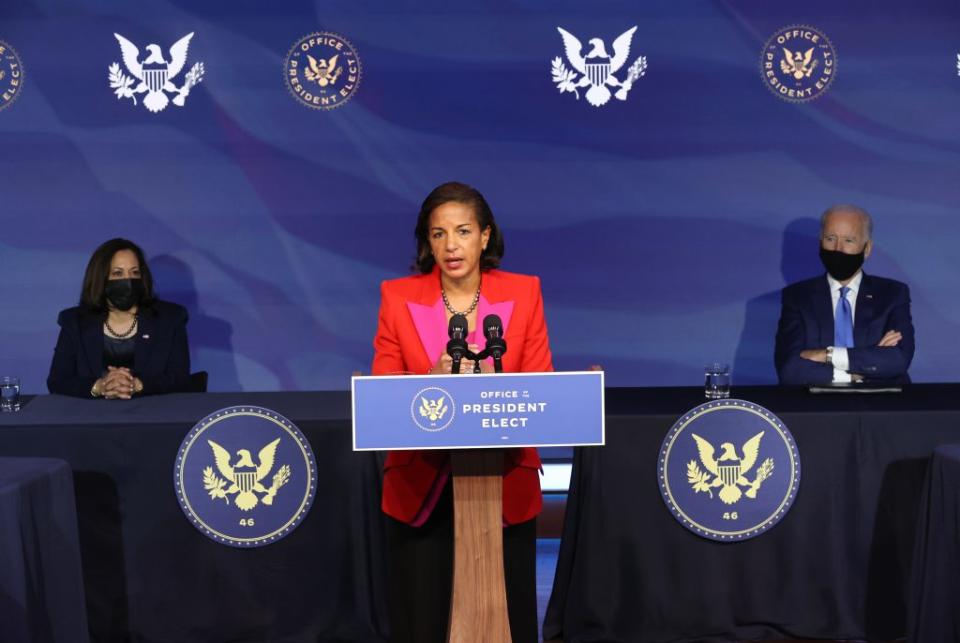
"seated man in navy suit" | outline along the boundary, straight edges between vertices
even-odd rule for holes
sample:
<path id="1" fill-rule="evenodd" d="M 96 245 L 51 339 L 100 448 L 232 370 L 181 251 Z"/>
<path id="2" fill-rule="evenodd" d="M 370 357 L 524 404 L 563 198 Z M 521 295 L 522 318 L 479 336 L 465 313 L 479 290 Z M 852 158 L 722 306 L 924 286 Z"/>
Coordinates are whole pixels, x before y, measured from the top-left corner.
<path id="1" fill-rule="evenodd" d="M 893 280 L 864 274 L 860 267 L 872 251 L 872 221 L 867 211 L 852 205 L 835 205 L 821 216 L 820 257 L 827 271 L 826 275 L 789 285 L 782 291 L 782 308 L 776 337 L 775 364 L 781 385 L 805 385 L 863 381 L 896 384 L 909 382 L 907 371 L 914 354 L 914 331 L 911 319 L 909 290 L 906 284 Z"/>

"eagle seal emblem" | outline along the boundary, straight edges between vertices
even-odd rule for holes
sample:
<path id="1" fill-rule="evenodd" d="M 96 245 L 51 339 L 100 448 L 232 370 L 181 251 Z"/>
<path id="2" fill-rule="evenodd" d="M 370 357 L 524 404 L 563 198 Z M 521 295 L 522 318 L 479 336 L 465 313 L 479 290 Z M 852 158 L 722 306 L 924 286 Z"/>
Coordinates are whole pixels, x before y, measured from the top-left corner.
<path id="1" fill-rule="evenodd" d="M 278 490 L 290 479 L 290 465 L 282 465 L 273 476 L 273 482 L 269 489 L 262 484 L 273 468 L 275 453 L 281 438 L 277 438 L 259 451 L 257 465 L 253 461 L 250 451 L 246 449 L 239 449 L 236 454 L 239 458 L 231 465 L 231 454 L 224 448 L 212 440 L 207 440 L 213 452 L 216 467 L 225 480 L 217 476 L 211 467 L 204 468 L 204 486 L 212 498 L 222 498 L 229 504 L 231 494 L 237 494 L 233 499 L 236 507 L 244 511 L 252 510 L 260 501 L 268 505 L 272 504 Z M 258 497 L 257 492 L 264 494 Z"/>
<path id="2" fill-rule="evenodd" d="M 338 34 L 330 32 L 317 32 L 305 36 L 295 43 L 288 53 L 284 63 L 284 76 L 287 87 L 293 97 L 302 104 L 313 109 L 328 110 L 342 106 L 354 96 L 359 86 L 361 75 L 361 65 L 356 50 L 351 43 Z"/>
<path id="3" fill-rule="evenodd" d="M 22 62 L 14 49 L 4 41 L 0 40 L 0 110 L 4 109 L 13 103 L 21 94 L 24 80 L 24 72 Z"/>
<path id="4" fill-rule="evenodd" d="M 761 75 L 767 88 L 777 96 L 789 102 L 807 102 L 817 98 L 827 91 L 834 81 L 837 71 L 837 58 L 835 49 L 827 37 L 817 29 L 804 25 L 793 25 L 777 31 L 765 44 L 761 56 Z"/>
<path id="5" fill-rule="evenodd" d="M 800 479 L 799 453 L 787 427 L 769 410 L 748 401 L 731 399 L 702 404 L 682 416 L 674 425 L 663 442 L 658 463 L 658 479 L 662 496 L 672 515 L 686 528 L 703 537 L 723 541 L 736 541 L 754 537 L 768 530 L 784 517 L 795 499 Z"/>
<path id="6" fill-rule="evenodd" d="M 316 488 L 316 465 L 313 453 L 305 437 L 289 420 L 272 410 L 254 406 L 239 406 L 215 411 L 195 425 L 181 444 L 174 470 L 175 487 L 181 507 L 192 524 L 206 536 L 218 542 L 237 547 L 255 547 L 272 543 L 289 534 L 305 517 L 312 504 Z"/>
<path id="7" fill-rule="evenodd" d="M 604 41 L 598 37 L 589 38 L 588 43 L 589 49 L 585 52 L 581 41 L 574 35 L 561 27 L 556 27 L 562 39 L 567 60 L 574 69 L 570 70 L 559 56 L 552 59 L 552 79 L 560 93 L 573 93 L 578 101 L 582 90 L 587 103 L 595 107 L 606 105 L 612 96 L 621 101 L 626 100 L 634 83 L 646 74 L 647 62 L 645 55 L 637 57 L 627 70 L 622 80 L 616 75 L 629 60 L 632 38 L 638 27 L 634 26 L 616 38 L 612 44 L 612 56 L 607 50 Z M 611 92 L 611 87 L 616 89 L 616 93 Z"/>
<path id="8" fill-rule="evenodd" d="M 765 432 L 760 432 L 742 445 L 743 458 L 739 457 L 733 444 L 725 441 L 720 446 L 723 451 L 719 458 L 715 457 L 715 448 L 705 439 L 695 434 L 690 434 L 696 443 L 700 460 L 707 472 L 701 471 L 695 459 L 688 462 L 688 479 L 695 492 L 707 492 L 712 498 L 712 489 L 719 487 L 718 497 L 723 503 L 732 505 L 738 502 L 743 494 L 741 485 L 747 487 L 746 492 L 748 498 L 755 498 L 763 481 L 773 472 L 774 462 L 772 458 L 766 458 L 752 481 L 745 477 L 753 467 L 757 459 L 760 443 Z"/>
<path id="9" fill-rule="evenodd" d="M 186 65 L 190 43 L 195 33 L 190 33 L 176 41 L 166 54 L 158 44 L 153 43 L 146 45 L 146 55 L 142 56 L 138 46 L 117 32 L 113 34 L 119 45 L 125 70 L 116 61 L 109 66 L 108 75 L 110 86 L 118 100 L 127 98 L 137 105 L 137 96 L 141 97 L 143 106 L 152 113 L 157 113 L 165 109 L 171 102 L 168 95 L 173 96 L 172 103 L 179 107 L 183 107 L 191 89 L 203 80 L 205 70 L 202 62 L 195 63 L 185 75 L 182 84 L 178 87 L 174 81 Z"/>
<path id="10" fill-rule="evenodd" d="M 415 424 L 424 431 L 433 432 L 441 431 L 449 426 L 452 422 L 456 413 L 455 406 L 452 396 L 445 390 L 439 387 L 432 386 L 419 390 L 411 402 L 411 416 Z"/>

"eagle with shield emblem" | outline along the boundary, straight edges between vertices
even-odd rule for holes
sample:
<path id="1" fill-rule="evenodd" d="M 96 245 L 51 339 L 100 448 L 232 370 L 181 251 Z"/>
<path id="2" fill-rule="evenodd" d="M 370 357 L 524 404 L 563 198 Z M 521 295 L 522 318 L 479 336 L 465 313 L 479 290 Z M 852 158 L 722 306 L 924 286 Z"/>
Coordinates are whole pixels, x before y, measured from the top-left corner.
<path id="1" fill-rule="evenodd" d="M 328 60 L 322 57 L 318 60 L 308 54 L 307 55 L 309 66 L 305 71 L 306 78 L 310 81 L 316 81 L 321 88 L 335 83 L 343 71 L 343 67 L 338 65 L 339 54 L 334 55 Z"/>
<path id="2" fill-rule="evenodd" d="M 627 63 L 630 53 L 631 41 L 638 27 L 634 26 L 616 38 L 612 44 L 613 54 L 608 54 L 603 39 L 595 37 L 588 40 L 589 51 L 583 55 L 583 45 L 577 37 L 561 27 L 556 27 L 563 40 L 566 57 L 575 71 L 583 75 L 577 79 L 575 73 L 565 69 L 559 59 L 554 60 L 554 81 L 558 83 L 561 93 L 587 87 L 585 97 L 590 104 L 596 107 L 606 104 L 613 95 L 608 87 L 620 88 L 616 95 L 618 99 L 625 100 L 634 81 L 643 75 L 646 65 L 646 57 L 640 57 L 628 71 L 626 79 L 622 81 L 614 75 Z"/>
<path id="3" fill-rule="evenodd" d="M 747 487 L 746 494 L 747 498 L 756 498 L 756 494 L 764 480 L 772 473 L 774 465 L 772 458 L 767 458 L 758 469 L 754 480 L 749 480 L 746 476 L 754 466 L 758 458 L 760 443 L 765 432 L 761 431 L 745 442 L 741 448 L 744 457 L 738 457 L 734 444 L 726 441 L 719 446 L 722 452 L 719 458 L 715 457 L 715 448 L 710 442 L 695 434 L 691 434 L 696 443 L 700 460 L 707 472 L 702 471 L 693 459 L 688 464 L 688 480 L 696 493 L 706 492 L 712 497 L 712 489 L 720 486 L 719 497 L 722 502 L 729 505 L 738 502 L 744 494 L 740 487 Z"/>
<path id="4" fill-rule="evenodd" d="M 187 60 L 189 46 L 194 33 L 187 34 L 172 45 L 169 50 L 169 60 L 165 60 L 163 51 L 158 44 L 148 44 L 145 49 L 148 55 L 141 60 L 139 48 L 132 42 L 118 33 L 113 33 L 120 46 L 123 62 L 126 69 L 133 78 L 127 77 L 115 62 L 110 68 L 110 82 L 118 98 L 131 98 L 136 102 L 136 95 L 144 93 L 143 104 L 150 111 L 156 113 L 166 108 L 170 101 L 166 93 L 176 94 L 172 100 L 175 105 L 182 106 L 192 87 L 202 81 L 204 70 L 202 63 L 196 63 L 185 76 L 184 84 L 178 88 L 172 81 L 183 69 Z"/>
<path id="5" fill-rule="evenodd" d="M 231 454 L 223 447 L 212 440 L 206 440 L 212 449 L 216 466 L 220 473 L 231 485 L 227 486 L 210 472 L 205 471 L 205 485 L 212 497 L 226 498 L 232 494 L 237 494 L 234 500 L 235 506 L 244 511 L 249 511 L 262 500 L 254 492 L 265 494 L 262 499 L 265 504 L 271 504 L 276 491 L 289 477 L 289 467 L 285 467 L 287 471 L 285 476 L 274 476 L 274 483 L 269 489 L 262 483 L 273 469 L 276 452 L 281 439 L 277 438 L 262 448 L 258 454 L 259 464 L 254 463 L 251 452 L 246 449 L 237 450 L 238 459 L 231 465 Z"/>
<path id="6" fill-rule="evenodd" d="M 819 62 L 812 59 L 815 48 L 810 48 L 804 53 L 799 51 L 793 52 L 786 48 L 783 48 L 784 57 L 780 62 L 780 66 L 783 73 L 792 75 L 794 79 L 799 81 L 805 77 L 809 78 Z"/>
<path id="7" fill-rule="evenodd" d="M 435 400 L 429 400 L 425 397 L 421 397 L 421 402 L 420 415 L 425 418 L 428 418 L 430 422 L 436 422 L 444 416 L 447 410 L 443 396 Z"/>

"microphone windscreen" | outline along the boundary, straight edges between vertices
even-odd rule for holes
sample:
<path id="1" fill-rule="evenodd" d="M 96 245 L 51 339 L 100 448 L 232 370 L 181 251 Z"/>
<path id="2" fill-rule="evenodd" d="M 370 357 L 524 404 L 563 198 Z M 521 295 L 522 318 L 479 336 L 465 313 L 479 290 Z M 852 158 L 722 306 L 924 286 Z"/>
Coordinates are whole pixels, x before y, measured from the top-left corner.
<path id="1" fill-rule="evenodd" d="M 503 336 L 503 328 L 501 319 L 496 314 L 490 314 L 485 317 L 483 323 L 483 331 L 485 338 L 490 339 L 495 338 L 499 338 Z"/>
<path id="2" fill-rule="evenodd" d="M 448 329 L 448 338 L 465 339 L 468 334 L 468 323 L 466 317 L 461 314 L 456 314 L 450 318 Z"/>

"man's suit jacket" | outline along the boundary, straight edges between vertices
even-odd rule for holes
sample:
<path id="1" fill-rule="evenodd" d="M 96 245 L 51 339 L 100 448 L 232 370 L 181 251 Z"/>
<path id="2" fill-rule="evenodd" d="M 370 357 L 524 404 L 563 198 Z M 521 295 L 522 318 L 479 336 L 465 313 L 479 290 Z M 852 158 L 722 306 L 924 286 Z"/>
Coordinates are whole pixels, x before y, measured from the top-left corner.
<path id="1" fill-rule="evenodd" d="M 911 318 L 909 289 L 906 284 L 895 280 L 871 276 L 864 273 L 857 296 L 854 317 L 854 347 L 848 348 L 849 372 L 863 375 L 866 381 L 896 383 L 909 383 L 907 371 L 914 354 L 914 331 Z M 833 381 L 833 366 L 800 358 L 800 352 L 806 349 L 816 349 L 834 345 L 834 311 L 826 275 L 787 286 L 782 293 L 782 306 L 776 339 L 775 363 L 780 383 L 784 385 L 826 384 Z M 877 347 L 878 341 L 890 330 L 900 331 L 902 339 L 896 347 Z"/>
<path id="2" fill-rule="evenodd" d="M 383 282 L 381 289 L 381 302 L 372 373 L 381 375 L 408 371 L 426 375 L 444 351 L 448 340 L 446 316 L 441 296 L 439 271 L 436 267 L 432 273 Z M 508 349 L 503 358 L 503 371 L 508 372 L 544 372 L 553 370 L 543 310 L 539 278 L 491 270 L 482 274 L 482 291 L 478 306 L 478 321 L 490 314 L 497 314 L 502 320 Z M 395 451 L 389 453 L 385 464 L 382 506 L 385 513 L 403 522 L 412 523 L 422 509 L 437 479 L 444 471 L 450 458 L 446 451 Z M 537 516 L 542 506 L 538 472 L 542 464 L 535 448 L 505 449 L 503 497 L 503 517 L 506 524 L 517 524 Z"/>
<path id="3" fill-rule="evenodd" d="M 133 373 L 143 382 L 143 394 L 159 394 L 189 390 L 190 359 L 186 333 L 187 311 L 180 305 L 156 300 L 152 306 L 140 311 L 135 345 Z M 47 382 L 49 392 L 77 397 L 90 397 L 91 386 L 104 374 L 103 355 L 103 317 L 81 307 L 73 307 L 60 312 L 58 319 L 60 331 Z"/>

